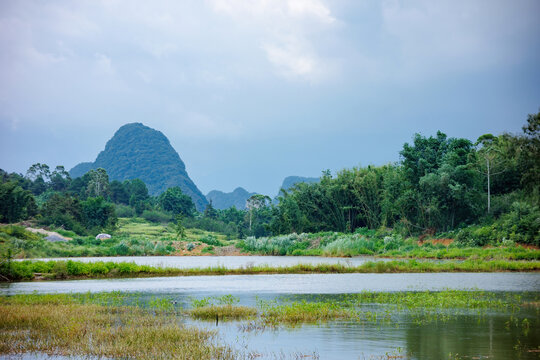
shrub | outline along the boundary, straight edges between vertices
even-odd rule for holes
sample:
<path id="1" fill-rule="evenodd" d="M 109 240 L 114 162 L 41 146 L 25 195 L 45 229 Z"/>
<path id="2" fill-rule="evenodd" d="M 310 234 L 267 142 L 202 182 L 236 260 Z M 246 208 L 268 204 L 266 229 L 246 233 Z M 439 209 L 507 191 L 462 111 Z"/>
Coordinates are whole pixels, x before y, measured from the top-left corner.
<path id="1" fill-rule="evenodd" d="M 116 214 L 118 217 L 125 218 L 131 218 L 135 216 L 136 215 L 134 210 L 132 207 L 124 205 L 116 205 Z"/>
<path id="2" fill-rule="evenodd" d="M 68 274 L 67 263 L 64 261 L 57 261 L 52 268 L 51 271 L 56 279 L 63 279 L 67 278 Z"/>
<path id="3" fill-rule="evenodd" d="M 167 255 L 169 252 L 165 245 L 161 242 L 158 242 L 155 246 L 154 251 L 154 255 Z"/>
<path id="4" fill-rule="evenodd" d="M 80 262 L 76 262 L 69 260 L 66 265 L 66 267 L 68 275 L 78 276 L 79 275 L 84 275 L 88 274 L 88 265 Z"/>
<path id="5" fill-rule="evenodd" d="M 384 249 L 387 251 L 392 250 L 397 250 L 400 246 L 404 244 L 402 237 L 399 235 L 394 235 L 392 236 L 388 236 L 384 237 L 383 241 L 384 245 Z"/>
<path id="6" fill-rule="evenodd" d="M 284 255 L 292 253 L 296 249 L 306 248 L 309 245 L 308 234 L 297 234 L 293 233 L 293 234 L 279 236 L 270 238 L 264 237 L 259 238 L 251 237 L 246 238 L 244 242 L 245 249 L 252 251 L 260 252 L 264 254 L 273 255 Z"/>
<path id="7" fill-rule="evenodd" d="M 210 234 L 200 238 L 199 241 L 204 243 L 208 245 L 219 246 L 223 246 L 223 245 L 214 235 Z"/>
<path id="8" fill-rule="evenodd" d="M 142 213 L 141 217 L 148 221 L 156 223 L 167 223 L 171 221 L 173 217 L 169 214 L 161 211 L 153 210 L 144 210 Z"/>
<path id="9" fill-rule="evenodd" d="M 0 228 L 0 232 L 4 233 L 12 237 L 14 237 L 18 239 L 29 240 L 40 240 L 40 236 L 27 230 L 24 227 L 12 225 L 8 225 L 10 226 L 1 226 Z"/>
<path id="10" fill-rule="evenodd" d="M 351 256 L 361 254 L 373 254 L 375 251 L 375 245 L 373 241 L 368 240 L 363 236 L 356 234 L 351 235 L 344 235 L 332 242 L 327 245 L 323 248 L 323 252 L 330 255 L 337 256 Z"/>
<path id="11" fill-rule="evenodd" d="M 109 268 L 106 266 L 104 262 L 97 262 L 92 264 L 91 263 L 90 272 L 92 274 L 106 274 L 109 272 Z"/>
<path id="12" fill-rule="evenodd" d="M 130 248 L 128 244 L 124 241 L 121 241 L 121 242 L 111 248 L 114 254 L 121 256 L 124 256 L 129 254 Z"/>

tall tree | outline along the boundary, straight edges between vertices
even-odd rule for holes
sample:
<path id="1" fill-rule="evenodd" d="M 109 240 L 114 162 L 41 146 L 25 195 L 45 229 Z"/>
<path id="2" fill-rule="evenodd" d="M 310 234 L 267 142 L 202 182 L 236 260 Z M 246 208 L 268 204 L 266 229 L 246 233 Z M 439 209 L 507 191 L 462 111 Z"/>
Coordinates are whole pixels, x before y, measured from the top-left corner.
<path id="1" fill-rule="evenodd" d="M 5 183 L 0 183 L 0 222 L 4 222 L 11 223 L 26 219 L 31 216 L 35 215 L 37 212 L 37 207 L 34 198 L 31 193 L 32 192 L 23 189 L 14 182 L 7 182 Z"/>
<path id="2" fill-rule="evenodd" d="M 477 146 L 481 146 L 477 152 L 479 159 L 478 167 L 480 172 L 487 178 L 487 212 L 490 213 L 491 205 L 491 185 L 492 177 L 496 175 L 501 174 L 504 170 L 503 158 L 502 153 L 498 146 L 499 139 L 491 134 L 485 134 L 480 136 L 475 144 Z"/>
<path id="3" fill-rule="evenodd" d="M 171 212 L 174 214 L 182 214 L 183 216 L 192 217 L 195 211 L 195 206 L 191 198 L 187 195 L 183 193 L 180 187 L 173 187 L 168 189 L 158 197 L 158 202 L 163 210 Z"/>
<path id="4" fill-rule="evenodd" d="M 97 170 L 89 170 L 90 180 L 87 186 L 86 192 L 89 197 L 108 197 L 109 193 L 109 178 L 106 170 L 102 168 L 98 168 Z"/>
<path id="5" fill-rule="evenodd" d="M 247 210 L 248 208 L 249 216 L 249 228 L 250 232 L 252 230 L 253 214 L 255 211 L 261 209 L 265 207 L 269 204 L 271 203 L 271 198 L 269 196 L 258 194 L 254 194 L 256 195 L 253 195 L 247 200 L 246 205 Z"/>

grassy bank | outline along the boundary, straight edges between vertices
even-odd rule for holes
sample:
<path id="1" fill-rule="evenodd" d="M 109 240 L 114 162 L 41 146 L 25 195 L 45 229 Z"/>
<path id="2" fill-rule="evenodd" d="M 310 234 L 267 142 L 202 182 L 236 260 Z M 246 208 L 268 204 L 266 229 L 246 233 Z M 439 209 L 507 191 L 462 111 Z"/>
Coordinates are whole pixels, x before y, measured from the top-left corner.
<path id="1" fill-rule="evenodd" d="M 351 266 L 339 264 L 302 264 L 285 267 L 274 267 L 267 265 L 230 269 L 223 267 L 193 268 L 185 269 L 154 267 L 127 262 L 118 263 L 112 262 L 99 262 L 87 263 L 76 261 L 31 261 L 27 260 L 6 262 L 0 265 L 0 277 L 3 281 L 10 280 L 35 280 L 106 278 L 141 277 L 215 275 L 287 274 L 332 273 L 338 274 L 353 273 L 413 273 L 436 272 L 528 272 L 540 270 L 540 261 L 521 262 L 501 260 L 486 261 L 480 260 L 468 260 L 460 262 L 422 262 L 414 260 L 400 261 L 387 261 L 367 262 L 359 266 Z"/>
<path id="2" fill-rule="evenodd" d="M 379 231 L 364 229 L 360 229 L 355 233 L 324 232 L 309 234 L 293 234 L 258 238 L 250 237 L 237 243 L 238 247 L 247 252 L 268 255 L 317 256 L 333 256 L 346 257 L 362 255 L 385 257 L 418 258 L 451 259 L 517 260 L 540 260 L 540 250 L 532 248 L 526 248 L 511 241 L 494 242 L 490 247 L 472 246 L 467 242 L 449 239 L 428 238 L 421 242 L 417 237 L 404 238 L 391 230 L 383 229 Z M 445 234 L 449 236 L 456 236 L 456 234 Z"/>
<path id="3" fill-rule="evenodd" d="M 171 225 L 150 223 L 141 218 L 119 218 L 118 227 L 110 239 L 101 240 L 95 239 L 95 236 L 80 236 L 71 231 L 54 228 L 50 229 L 71 240 L 63 242 L 50 242 L 45 239 L 45 235 L 33 233 L 25 229 L 25 227 L 16 225 L 0 226 L 0 254 L 5 254 L 9 249 L 15 258 L 66 257 L 111 256 L 146 256 L 190 254 L 200 254 L 208 245 L 221 246 L 230 244 L 224 235 L 197 229 L 186 229 L 184 237 L 181 241 L 177 238 L 175 231 Z M 205 251 L 210 253 L 212 248 Z"/>
<path id="4" fill-rule="evenodd" d="M 353 233 L 323 232 L 308 234 L 293 234 L 259 238 L 249 237 L 243 240 L 228 240 L 225 235 L 197 229 L 186 229 L 184 239 L 178 239 L 172 225 L 153 223 L 141 218 L 120 218 L 117 230 L 113 233 L 111 239 L 97 240 L 92 236 L 78 236 L 73 232 L 60 229 L 50 229 L 72 239 L 66 242 L 50 242 L 44 239 L 44 235 L 31 233 L 20 226 L 0 226 L 0 254 L 5 254 L 9 249 L 15 258 L 103 256 L 193 255 L 218 254 L 221 247 L 234 244 L 239 252 L 268 255 L 317 256 L 335 256 L 346 257 L 364 255 L 379 257 L 453 259 L 511 260 L 540 260 L 540 250 L 533 248 L 526 248 L 509 240 L 494 240 L 487 242 L 489 247 L 475 246 L 476 242 L 460 240 L 460 232 L 439 234 L 439 238 L 423 238 L 421 242 L 417 237 L 404 238 L 399 234 L 390 229 L 371 230 L 362 228 Z"/>
<path id="5" fill-rule="evenodd" d="M 92 356 L 112 358 L 163 359 L 237 359 L 235 353 L 228 347 L 217 345 L 214 333 L 181 325 L 176 317 L 158 308 L 148 308 L 128 306 L 104 305 L 89 299 L 82 301 L 71 295 L 26 295 L 0 298 L 0 333 L 2 337 L 0 344 L 0 354 L 12 354 L 32 352 L 51 354 Z"/>

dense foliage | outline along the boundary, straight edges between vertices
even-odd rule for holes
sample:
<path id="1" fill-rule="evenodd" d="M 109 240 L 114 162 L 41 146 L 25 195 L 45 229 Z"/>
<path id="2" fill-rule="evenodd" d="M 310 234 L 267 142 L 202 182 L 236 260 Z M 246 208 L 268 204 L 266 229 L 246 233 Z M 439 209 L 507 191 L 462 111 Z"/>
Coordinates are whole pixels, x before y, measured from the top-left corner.
<path id="1" fill-rule="evenodd" d="M 462 246 L 480 246 L 518 242 L 540 246 L 540 113 L 529 116 L 521 134 L 483 135 L 474 143 L 467 139 L 451 138 L 440 132 L 433 136 L 414 135 L 411 143 L 404 144 L 399 163 L 340 170 L 334 177 L 329 171 L 324 171 L 319 181 L 303 182 L 282 190 L 277 203 L 267 196 L 253 194 L 245 201 L 246 209 L 239 209 L 233 206 L 226 209 L 216 209 L 211 201 L 200 210 L 192 200 L 192 196 L 180 186 L 169 187 L 159 197 L 152 197 L 146 183 L 140 179 L 110 181 L 108 172 L 104 168 L 91 169 L 83 175 L 73 180 L 61 165 L 52 170 L 45 164 L 34 164 L 25 175 L 0 171 L 0 221 L 11 223 L 34 217 L 39 223 L 73 231 L 80 235 L 90 235 L 102 230 L 113 231 L 118 217 L 141 217 L 153 223 L 177 222 L 175 226 L 187 229 L 196 228 L 223 234 L 229 239 L 247 239 L 243 242 L 245 250 L 276 254 L 316 252 L 332 255 L 367 253 L 379 254 L 395 245 L 409 246 L 401 241 L 411 236 L 429 237 L 446 236 L 456 240 Z M 386 243 L 383 237 L 369 244 L 360 238 L 344 237 L 331 246 L 320 245 L 313 249 L 307 242 L 297 241 L 290 248 L 287 238 L 279 235 L 327 232 L 356 235 L 361 229 L 374 230 L 397 241 Z M 120 129 L 107 149 L 121 147 L 123 135 L 153 130 L 138 125 Z"/>

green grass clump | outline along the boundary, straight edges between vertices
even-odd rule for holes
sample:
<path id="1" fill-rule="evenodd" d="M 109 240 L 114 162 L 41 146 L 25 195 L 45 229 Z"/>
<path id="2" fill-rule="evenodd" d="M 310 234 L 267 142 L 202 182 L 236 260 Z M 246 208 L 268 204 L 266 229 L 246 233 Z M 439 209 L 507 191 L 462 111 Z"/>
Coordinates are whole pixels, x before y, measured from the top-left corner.
<path id="1" fill-rule="evenodd" d="M 223 305 L 212 305 L 210 306 L 200 307 L 188 310 L 188 314 L 192 317 L 196 319 L 210 320 L 214 320 L 219 318 L 219 320 L 233 320 L 253 318 L 257 314 L 257 310 L 253 308 L 245 306 Z"/>
<path id="2" fill-rule="evenodd" d="M 282 323 L 290 324 L 303 323 L 312 323 L 322 321 L 357 318 L 357 314 L 354 308 L 342 306 L 339 304 L 331 302 L 308 302 L 304 300 L 300 302 L 291 302 L 283 304 L 271 301 L 258 303 L 261 310 L 261 318 L 264 323 L 275 325 Z"/>

